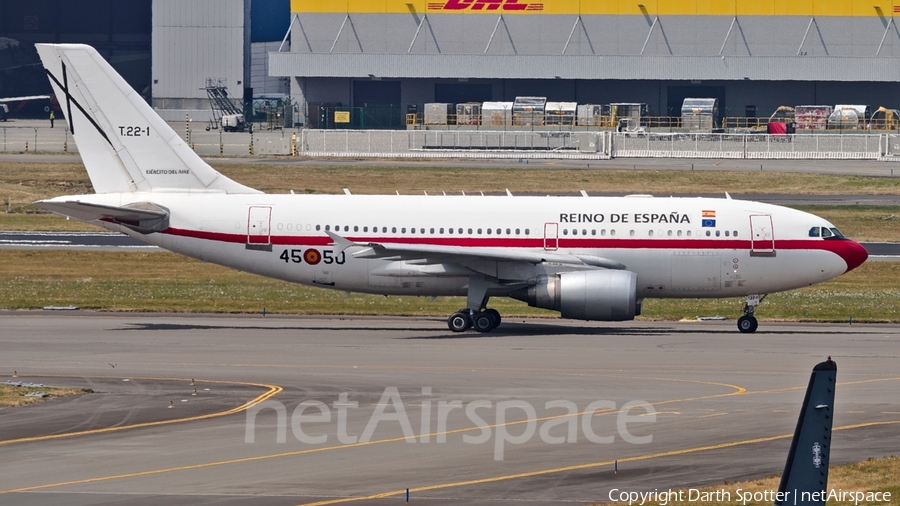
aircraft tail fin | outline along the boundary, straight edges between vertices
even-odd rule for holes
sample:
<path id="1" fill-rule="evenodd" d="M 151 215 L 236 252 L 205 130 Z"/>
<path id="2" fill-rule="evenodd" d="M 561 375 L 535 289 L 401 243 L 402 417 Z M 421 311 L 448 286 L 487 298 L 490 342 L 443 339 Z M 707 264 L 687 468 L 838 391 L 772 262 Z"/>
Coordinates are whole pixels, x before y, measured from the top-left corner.
<path id="1" fill-rule="evenodd" d="M 778 494 L 786 498 L 785 503 L 775 502 L 776 506 L 784 504 L 799 505 L 824 505 L 828 475 L 833 419 L 837 367 L 830 357 L 827 361 L 817 364 L 813 369 L 778 490 L 789 495 Z"/>
<path id="2" fill-rule="evenodd" d="M 36 44 L 37 49 L 55 94 L 64 113 L 96 193 L 159 191 L 210 191 L 230 193 L 260 193 L 222 175 L 207 164 L 160 118 L 139 94 L 90 46 L 78 44 Z"/>

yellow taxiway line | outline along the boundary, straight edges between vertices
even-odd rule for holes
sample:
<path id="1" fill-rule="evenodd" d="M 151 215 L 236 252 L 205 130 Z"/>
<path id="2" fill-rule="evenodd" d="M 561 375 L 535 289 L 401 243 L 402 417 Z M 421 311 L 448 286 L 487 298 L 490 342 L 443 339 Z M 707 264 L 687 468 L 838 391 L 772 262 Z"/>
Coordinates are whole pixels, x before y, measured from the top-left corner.
<path id="1" fill-rule="evenodd" d="M 199 380 L 203 383 L 208 383 L 238 385 L 260 387 L 268 390 L 249 401 L 237 407 L 224 411 L 189 417 L 134 424 L 75 432 L 4 440 L 0 440 L 0 445 L 41 441 L 89 435 L 108 433 L 134 429 L 173 424 L 221 417 L 242 412 L 270 398 L 284 389 L 279 386 L 264 384 L 232 381 L 214 380 Z M 97 378 L 112 379 L 127 379 L 153 381 L 182 381 L 187 382 L 191 380 L 180 378 L 122 377 L 104 376 L 97 376 Z M 40 375 L 40 377 L 57 377 L 64 378 L 73 376 Z M 77 376 L 82 379 L 85 376 Z"/>

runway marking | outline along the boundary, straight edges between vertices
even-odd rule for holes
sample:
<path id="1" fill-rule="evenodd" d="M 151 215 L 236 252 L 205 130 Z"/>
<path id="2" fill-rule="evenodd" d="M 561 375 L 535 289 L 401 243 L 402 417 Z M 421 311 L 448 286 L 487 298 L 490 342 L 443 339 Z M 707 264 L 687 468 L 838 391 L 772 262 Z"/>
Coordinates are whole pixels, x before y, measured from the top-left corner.
<path id="1" fill-rule="evenodd" d="M 409 488 L 409 493 L 415 493 L 489 483 L 581 470 L 614 465 L 615 460 L 580 464 L 562 467 L 545 469 L 507 475 L 503 475 L 486 478 Z M 619 463 L 633 462 L 735 447 L 739 446 L 766 442 L 793 437 L 793 434 L 781 434 L 781 435 L 757 438 L 733 442 L 657 453 L 617 459 Z M 407 493 L 406 488 L 362 497 L 350 497 L 302 504 L 299 506 L 321 506 L 371 500 L 401 495 Z M 900 424 L 900 420 L 863 423 L 838 427 L 832 430 L 845 430 L 875 426 Z"/>
<path id="2" fill-rule="evenodd" d="M 214 467 L 309 454 L 337 450 L 348 449 L 403 441 L 407 441 L 406 437 L 392 438 L 337 446 L 333 446 L 236 459 L 146 471 L 48 484 L 0 491 L 0 495 L 66 486 L 161 474 L 172 472 Z M 440 435 L 448 435 L 480 430 L 485 427 L 493 429 L 499 427 L 513 426 L 527 423 L 544 421 L 584 415 L 586 411 L 573 414 L 557 415 L 491 425 L 468 427 L 440 432 L 427 433 L 427 437 L 436 437 Z M 695 382 L 719 386 L 726 386 L 736 390 L 732 392 L 684 399 L 673 399 L 646 404 L 652 406 L 677 402 L 686 402 L 741 394 L 746 392 L 745 388 L 739 386 L 698 380 Z M 602 409 L 593 412 L 593 416 L 597 417 L 617 413 L 612 409 Z M 426 436 L 426 434 L 415 435 L 413 439 L 419 439 Z"/>
<path id="3" fill-rule="evenodd" d="M 146 471 L 33 486 L 0 491 L 0 495 L 121 479 L 162 474 L 172 472 L 207 468 L 309 454 L 381 444 L 406 441 L 405 437 L 392 438 L 353 444 L 303 450 L 184 466 Z M 608 461 L 541 470 L 469 481 L 435 485 L 410 489 L 410 492 L 417 492 L 499 481 L 611 465 L 613 461 Z M 624 462 L 644 460 L 731 447 L 792 437 L 792 433 L 780 435 L 721 444 L 626 458 L 617 460 Z M 746 388 L 736 385 L 696 380 L 676 380 L 733 388 L 733 392 L 681 399 L 673 399 L 646 404 L 653 406 L 731 396 L 786 391 L 807 388 L 803 386 L 765 391 L 748 392 Z M 375 499 L 404 493 L 406 489 L 369 496 L 354 498 L 345 498 L 309 504 L 303 506 L 324 505 Z M 498 424 L 488 425 L 489 428 L 518 425 L 531 422 L 565 418 L 571 416 L 582 416 L 584 411 L 573 415 L 566 414 Z M 845 430 L 872 426 L 900 424 L 900 420 L 880 422 L 869 422 L 838 427 L 832 430 Z M 446 431 L 429 433 L 428 436 L 449 435 L 477 430 L 481 430 L 483 425 Z M 612 414 L 614 410 L 598 410 L 593 416 L 600 416 Z M 900 379 L 897 378 L 862 380 L 861 383 Z M 672 381 L 672 378 L 653 378 L 655 379 Z M 423 438 L 426 434 L 418 434 L 415 439 Z"/>
<path id="4" fill-rule="evenodd" d="M 716 413 L 704 415 L 698 417 L 696 417 L 700 419 L 707 418 L 722 416 L 729 414 L 727 413 L 721 412 L 723 413 Z"/>
<path id="5" fill-rule="evenodd" d="M 269 390 L 242 405 L 229 410 L 190 417 L 127 425 L 67 433 L 6 440 L 0 440 L 0 445 L 41 441 L 87 435 L 107 433 L 140 428 L 157 426 L 216 418 L 242 412 L 270 398 L 284 389 L 279 386 L 264 384 L 232 381 L 214 380 L 199 380 L 200 382 L 261 387 Z M 129 379 L 153 381 L 190 381 L 189 379 L 175 378 L 129 377 Z M 112 376 L 93 376 L 89 378 L 124 379 L 124 377 Z M 77 376 L 55 375 L 40 375 L 40 377 L 47 377 L 64 378 Z"/>

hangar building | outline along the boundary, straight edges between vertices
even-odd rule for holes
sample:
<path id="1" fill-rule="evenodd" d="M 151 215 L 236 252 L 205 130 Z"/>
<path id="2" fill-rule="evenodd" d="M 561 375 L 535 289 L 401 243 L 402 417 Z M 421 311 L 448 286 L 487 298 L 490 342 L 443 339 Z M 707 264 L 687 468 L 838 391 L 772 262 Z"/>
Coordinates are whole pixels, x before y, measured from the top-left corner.
<path id="1" fill-rule="evenodd" d="M 856 103 L 900 107 L 900 30 L 893 16 L 900 16 L 900 7 L 887 0 L 603 0 L 291 0 L 290 42 L 269 55 L 269 75 L 291 78 L 291 95 L 300 110 L 314 116 L 319 104 L 340 104 L 351 107 L 388 106 L 393 112 L 390 126 L 400 126 L 409 105 L 433 102 L 512 101 L 517 96 L 546 96 L 548 100 L 584 103 L 646 102 L 656 116 L 678 115 L 684 97 L 717 97 L 722 115 L 743 116 L 754 110 L 768 117 L 779 105 Z"/>

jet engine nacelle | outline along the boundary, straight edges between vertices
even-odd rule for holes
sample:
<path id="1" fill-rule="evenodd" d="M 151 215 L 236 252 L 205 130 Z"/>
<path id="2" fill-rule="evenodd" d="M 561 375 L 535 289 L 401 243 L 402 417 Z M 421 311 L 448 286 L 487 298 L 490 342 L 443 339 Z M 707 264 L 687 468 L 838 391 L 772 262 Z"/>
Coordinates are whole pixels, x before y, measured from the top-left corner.
<path id="1" fill-rule="evenodd" d="M 538 278 L 533 285 L 512 295 L 515 298 L 527 302 L 530 306 L 560 311 L 562 318 L 601 321 L 618 321 L 633 320 L 638 306 L 636 298 L 637 276 L 634 272 L 618 270 L 592 270 L 586 271 L 566 272 L 551 276 Z"/>

